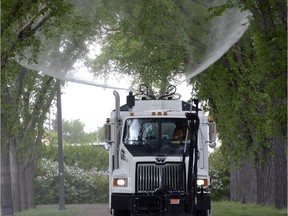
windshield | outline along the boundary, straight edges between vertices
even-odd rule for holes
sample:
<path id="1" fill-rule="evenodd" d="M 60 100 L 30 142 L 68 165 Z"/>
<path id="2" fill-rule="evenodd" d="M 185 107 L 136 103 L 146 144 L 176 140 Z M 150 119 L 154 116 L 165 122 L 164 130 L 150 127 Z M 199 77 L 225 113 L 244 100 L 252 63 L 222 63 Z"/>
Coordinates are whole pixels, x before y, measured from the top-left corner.
<path id="1" fill-rule="evenodd" d="M 182 154 L 184 149 L 187 127 L 187 118 L 132 118 L 126 120 L 124 128 L 124 135 L 122 140 L 124 144 L 133 155 L 132 151 L 136 151 L 134 155 L 137 154 L 145 155 L 148 154 L 167 155 Z M 190 142 L 188 138 L 188 144 Z"/>

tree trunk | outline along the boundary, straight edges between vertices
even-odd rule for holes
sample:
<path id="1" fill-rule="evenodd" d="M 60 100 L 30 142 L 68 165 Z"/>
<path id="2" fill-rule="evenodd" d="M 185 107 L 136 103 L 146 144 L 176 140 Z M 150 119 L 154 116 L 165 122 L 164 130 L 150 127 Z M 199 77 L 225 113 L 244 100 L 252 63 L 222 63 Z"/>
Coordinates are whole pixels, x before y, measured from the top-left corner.
<path id="1" fill-rule="evenodd" d="M 232 201 L 238 201 L 238 190 L 239 186 L 238 188 L 239 180 L 238 182 L 239 176 L 239 169 L 234 163 L 231 168 L 230 175 L 230 197 Z"/>
<path id="2" fill-rule="evenodd" d="M 275 173 L 275 177 L 276 181 L 275 182 L 275 207 L 280 208 L 287 208 L 287 156 L 287 140 L 284 139 L 279 136 L 280 137 L 277 137 L 273 138 L 274 160 L 274 164 L 275 164 L 274 168 L 276 172 Z"/>
<path id="3" fill-rule="evenodd" d="M 36 165 L 38 154 L 33 154 L 31 158 L 28 162 L 26 168 L 25 176 L 26 182 L 26 186 L 27 200 L 28 208 L 36 208 L 35 195 L 35 173 Z M 39 128 L 37 137 L 35 143 L 36 148 L 38 149 L 42 142 L 42 138 L 44 133 L 44 129 L 43 128 Z M 50 100 L 48 100 L 48 104 L 51 104 L 52 100 L 52 96 Z M 44 109 L 43 112 L 45 114 L 47 113 Z"/>
<path id="4" fill-rule="evenodd" d="M 20 194 L 21 210 L 22 211 L 24 211 L 28 209 L 27 199 L 26 186 L 25 169 L 26 171 L 25 164 L 27 163 L 23 162 L 22 163 L 19 167 L 19 180 Z"/>
<path id="5" fill-rule="evenodd" d="M 232 166 L 230 174 L 230 196 L 232 201 L 236 201 L 244 203 L 249 202 L 256 202 L 257 199 L 256 194 L 257 189 L 256 180 L 256 171 L 253 166 L 253 164 L 250 160 L 246 159 L 244 160 L 247 160 L 237 167 L 234 163 Z"/>
<path id="6" fill-rule="evenodd" d="M 13 208 L 14 212 L 20 212 L 21 210 L 20 188 L 19 185 L 19 165 L 17 157 L 16 146 L 16 140 L 12 138 L 10 140 L 10 162 L 11 180 L 12 198 L 13 204 Z"/>
<path id="7" fill-rule="evenodd" d="M 13 205 L 12 201 L 11 184 L 10 162 L 9 149 L 9 144 L 6 144 L 1 138 L 1 210 L 1 214 L 0 215 L 4 214 L 9 215 L 13 215 Z"/>
<path id="8" fill-rule="evenodd" d="M 275 195 L 275 169 L 273 156 L 269 157 L 264 157 L 265 162 L 258 162 L 256 165 L 257 182 L 256 180 L 257 187 L 257 204 L 261 204 L 274 205 Z"/>
<path id="9" fill-rule="evenodd" d="M 29 209 L 34 208 L 36 208 L 35 197 L 35 189 L 34 185 L 35 179 L 34 181 L 35 175 L 36 160 L 34 158 L 32 161 L 27 164 L 26 172 L 25 173 L 26 183 L 27 201 L 28 207 Z"/>

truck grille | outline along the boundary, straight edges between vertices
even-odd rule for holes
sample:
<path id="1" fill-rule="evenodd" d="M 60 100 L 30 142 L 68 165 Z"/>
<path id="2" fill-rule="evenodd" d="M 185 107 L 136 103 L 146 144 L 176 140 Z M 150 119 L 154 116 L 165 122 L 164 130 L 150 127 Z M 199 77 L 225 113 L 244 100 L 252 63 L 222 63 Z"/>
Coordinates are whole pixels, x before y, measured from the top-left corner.
<path id="1" fill-rule="evenodd" d="M 179 191 L 183 192 L 185 184 L 180 184 L 181 178 L 180 179 L 181 173 L 181 163 L 169 163 L 162 165 L 158 165 L 154 163 L 145 164 L 137 164 L 136 177 L 136 193 L 147 193 L 155 191 L 157 189 L 162 189 L 170 191 Z M 185 182 L 185 172 L 183 172 L 183 183 Z"/>

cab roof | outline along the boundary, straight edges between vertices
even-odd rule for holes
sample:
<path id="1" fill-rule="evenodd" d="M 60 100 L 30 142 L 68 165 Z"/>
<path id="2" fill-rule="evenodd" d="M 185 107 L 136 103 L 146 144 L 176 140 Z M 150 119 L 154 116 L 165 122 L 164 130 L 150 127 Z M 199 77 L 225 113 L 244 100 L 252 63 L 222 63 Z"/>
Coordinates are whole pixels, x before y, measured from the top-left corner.
<path id="1" fill-rule="evenodd" d="M 132 110 L 135 112 L 153 110 L 162 110 L 181 111 L 190 111 L 190 104 L 186 102 L 179 100 L 136 100 L 135 103 L 135 105 Z M 120 112 L 123 111 L 129 111 L 129 108 L 126 103 L 125 105 L 121 106 L 120 108 Z M 196 111 L 196 107 L 194 105 L 192 108 L 192 111 Z M 200 108 L 199 111 L 201 111 Z"/>

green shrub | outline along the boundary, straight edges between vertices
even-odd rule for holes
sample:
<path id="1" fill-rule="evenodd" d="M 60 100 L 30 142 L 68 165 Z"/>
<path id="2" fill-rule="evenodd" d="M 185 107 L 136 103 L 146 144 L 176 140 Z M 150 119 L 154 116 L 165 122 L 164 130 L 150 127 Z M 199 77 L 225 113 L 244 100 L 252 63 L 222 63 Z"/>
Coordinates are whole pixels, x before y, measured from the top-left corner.
<path id="1" fill-rule="evenodd" d="M 213 201 L 228 200 L 230 199 L 230 172 L 229 165 L 227 164 L 221 151 L 221 149 L 216 149 L 214 152 L 209 155 L 209 173 L 211 180 L 212 189 L 211 194 L 211 198 Z"/>
<path id="2" fill-rule="evenodd" d="M 95 168 L 90 169 L 88 171 L 78 167 L 74 166 L 70 166 L 64 165 L 65 175 L 65 202 L 68 204 L 91 203 L 104 202 L 108 202 L 108 197 L 109 179 L 107 171 L 99 171 Z M 58 202 L 58 163 L 50 160 L 44 159 L 40 159 L 37 166 L 36 177 L 35 181 L 36 199 L 36 204 L 54 204 Z"/>
<path id="3" fill-rule="evenodd" d="M 64 161 L 66 165 L 71 166 L 76 166 L 85 170 L 89 170 L 95 167 L 99 170 L 104 170 L 104 171 L 108 170 L 109 158 L 108 154 L 109 155 L 107 150 L 103 148 L 91 146 L 92 145 L 72 146 L 68 144 L 64 145 Z M 53 161 L 57 161 L 58 159 L 58 149 L 57 145 L 50 145 L 46 146 L 43 146 L 41 152 L 41 158 L 45 158 Z"/>

